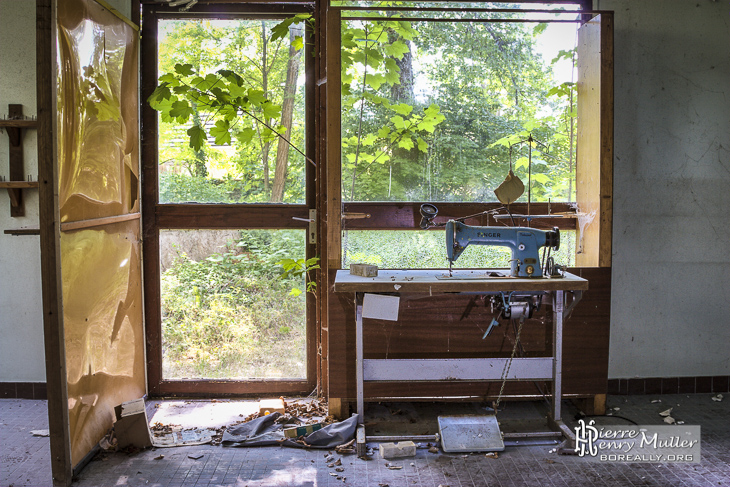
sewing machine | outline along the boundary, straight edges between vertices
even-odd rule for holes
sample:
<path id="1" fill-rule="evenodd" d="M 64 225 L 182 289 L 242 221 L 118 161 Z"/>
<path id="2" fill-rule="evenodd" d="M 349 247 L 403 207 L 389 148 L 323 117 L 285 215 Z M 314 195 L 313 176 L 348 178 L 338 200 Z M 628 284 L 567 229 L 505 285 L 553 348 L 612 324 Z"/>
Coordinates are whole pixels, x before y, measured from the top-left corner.
<path id="1" fill-rule="evenodd" d="M 510 247 L 513 256 L 510 261 L 511 277 L 543 278 L 543 269 L 540 262 L 539 249 L 543 247 L 547 247 L 558 250 L 560 242 L 559 228 L 555 227 L 552 231 L 546 231 L 525 227 L 505 227 L 471 226 L 450 219 L 446 224 L 446 250 L 451 272 L 452 265 L 469 245 L 489 245 Z"/>

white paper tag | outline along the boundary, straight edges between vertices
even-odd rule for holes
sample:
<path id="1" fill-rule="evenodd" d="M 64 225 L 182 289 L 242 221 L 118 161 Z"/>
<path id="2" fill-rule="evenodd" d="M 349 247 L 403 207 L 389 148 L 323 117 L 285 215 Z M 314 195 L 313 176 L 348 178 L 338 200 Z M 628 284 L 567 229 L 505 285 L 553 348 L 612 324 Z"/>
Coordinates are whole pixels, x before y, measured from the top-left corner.
<path id="1" fill-rule="evenodd" d="M 363 318 L 379 319 L 393 321 L 398 321 L 398 315 L 400 297 L 366 293 L 364 296 L 362 314 Z"/>

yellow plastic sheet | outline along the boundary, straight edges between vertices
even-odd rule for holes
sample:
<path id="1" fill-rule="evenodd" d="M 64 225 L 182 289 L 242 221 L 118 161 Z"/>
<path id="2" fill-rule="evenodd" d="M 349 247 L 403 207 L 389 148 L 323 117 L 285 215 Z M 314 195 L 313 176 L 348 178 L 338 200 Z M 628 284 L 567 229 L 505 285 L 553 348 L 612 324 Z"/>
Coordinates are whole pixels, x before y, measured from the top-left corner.
<path id="1" fill-rule="evenodd" d="M 145 374 L 139 233 L 139 224 L 136 220 L 106 226 L 102 229 L 88 229 L 65 233 L 61 237 L 64 320 L 72 457 L 75 466 L 113 424 L 113 407 L 121 402 L 140 397 L 145 393 Z"/>
<path id="2" fill-rule="evenodd" d="M 62 223 L 134 212 L 138 211 L 137 181 L 139 176 L 137 81 L 137 32 L 122 20 L 91 0 L 69 0 L 58 3 L 58 94 L 59 204 Z"/>
<path id="3" fill-rule="evenodd" d="M 139 211 L 138 192 L 139 165 L 137 103 L 137 32 L 126 23 L 92 0 L 66 0 L 58 2 L 57 18 L 59 207 L 62 222 L 82 222 L 95 218 L 119 216 Z M 63 307 L 72 465 L 77 465 L 112 426 L 114 419 L 113 407 L 122 402 L 140 397 L 145 393 L 144 333 L 142 303 L 139 219 L 63 232 L 60 240 Z"/>

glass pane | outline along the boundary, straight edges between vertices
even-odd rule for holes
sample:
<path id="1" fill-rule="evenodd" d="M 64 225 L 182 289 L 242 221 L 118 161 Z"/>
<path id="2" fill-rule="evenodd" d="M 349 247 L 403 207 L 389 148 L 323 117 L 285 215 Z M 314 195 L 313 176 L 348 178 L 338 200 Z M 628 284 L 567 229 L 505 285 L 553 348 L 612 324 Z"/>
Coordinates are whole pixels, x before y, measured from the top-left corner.
<path id="1" fill-rule="evenodd" d="M 306 378 L 306 334 L 304 277 L 287 277 L 278 263 L 283 259 L 303 259 L 305 252 L 305 232 L 299 230 L 164 230 L 160 234 L 160 245 L 163 369 L 163 379 L 200 378 L 251 379 L 256 378 Z"/>
<path id="2" fill-rule="evenodd" d="M 305 130 L 304 101 L 305 76 L 302 38 L 304 26 L 301 22 L 292 24 L 287 35 L 273 39 L 272 30 L 281 20 L 160 20 L 159 25 L 159 69 L 161 86 L 165 84 L 169 97 L 152 100 L 152 106 L 160 111 L 159 138 L 159 203 L 303 203 L 305 195 L 305 159 L 303 155 Z"/>
<path id="3" fill-rule="evenodd" d="M 443 230 L 421 231 L 404 230 L 382 231 L 350 231 L 345 232 L 343 240 L 343 268 L 349 268 L 350 263 L 364 263 L 373 264 L 386 269 L 406 269 L 447 268 L 445 232 Z M 505 247 L 470 245 L 465 250 L 454 264 L 454 268 L 509 268 L 510 250 Z M 551 252 L 556 264 L 573 266 L 575 262 L 575 231 L 560 230 L 560 250 Z"/>
<path id="4" fill-rule="evenodd" d="M 344 20 L 342 27 L 342 193 L 344 201 L 497 201 L 493 192 L 512 169 L 525 185 L 526 191 L 518 201 L 573 201 L 575 186 L 575 116 L 574 75 L 576 23 L 564 23 L 463 21 L 465 14 L 453 11 L 433 13 L 434 21 L 378 20 Z M 525 20 L 526 14 L 498 13 L 499 17 Z M 533 20 L 547 18 L 549 14 L 529 14 Z"/>

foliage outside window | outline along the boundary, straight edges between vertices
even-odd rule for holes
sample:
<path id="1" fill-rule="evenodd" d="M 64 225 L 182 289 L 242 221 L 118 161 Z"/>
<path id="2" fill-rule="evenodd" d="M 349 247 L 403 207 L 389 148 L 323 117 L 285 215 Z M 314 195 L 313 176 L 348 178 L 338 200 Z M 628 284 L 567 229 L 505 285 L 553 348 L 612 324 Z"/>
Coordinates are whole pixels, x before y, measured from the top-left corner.
<path id="1" fill-rule="evenodd" d="M 159 57 L 160 84 L 148 101 L 161 113 L 160 136 L 160 203 L 198 202 L 203 203 L 304 203 L 306 156 L 300 148 L 304 146 L 304 98 L 303 19 L 309 16 L 293 16 L 290 21 L 270 20 L 177 20 L 160 22 Z"/>
<path id="2" fill-rule="evenodd" d="M 343 200 L 351 201 L 496 201 L 492 192 L 506 176 L 511 162 L 516 174 L 528 183 L 528 144 L 524 141 L 531 135 L 536 142 L 532 144 L 531 201 L 574 201 L 574 134 L 575 100 L 572 81 L 556 82 L 551 66 L 567 58 L 573 62 L 573 44 L 568 45 L 553 59 L 542 59 L 537 43 L 548 27 L 547 23 L 492 22 L 457 22 L 464 14 L 453 11 L 433 14 L 434 21 L 407 22 L 393 14 L 393 20 L 344 20 L 342 30 L 342 136 Z M 499 14 L 518 18 L 519 14 Z"/>

